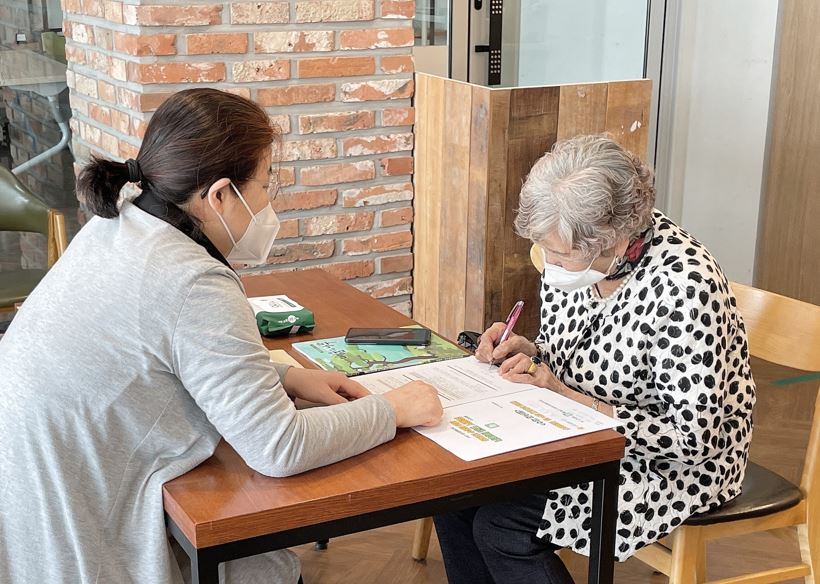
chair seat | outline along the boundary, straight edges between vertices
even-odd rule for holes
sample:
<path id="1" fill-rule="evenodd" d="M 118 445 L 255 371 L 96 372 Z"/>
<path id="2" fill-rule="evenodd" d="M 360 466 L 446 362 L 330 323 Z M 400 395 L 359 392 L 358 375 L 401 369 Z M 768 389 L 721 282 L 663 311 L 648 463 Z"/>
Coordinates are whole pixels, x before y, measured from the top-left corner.
<path id="1" fill-rule="evenodd" d="M 798 487 L 779 475 L 760 466 L 750 462 L 747 467 L 740 495 L 716 509 L 706 513 L 698 514 L 692 516 L 684 522 L 686 525 L 701 526 L 752 518 L 764 516 L 791 508 L 801 501 L 802 495 Z"/>
<path id="2" fill-rule="evenodd" d="M 25 270 L 0 271 L 0 308 L 6 308 L 23 301 L 31 292 L 45 275 L 46 270 L 32 270 Z"/>

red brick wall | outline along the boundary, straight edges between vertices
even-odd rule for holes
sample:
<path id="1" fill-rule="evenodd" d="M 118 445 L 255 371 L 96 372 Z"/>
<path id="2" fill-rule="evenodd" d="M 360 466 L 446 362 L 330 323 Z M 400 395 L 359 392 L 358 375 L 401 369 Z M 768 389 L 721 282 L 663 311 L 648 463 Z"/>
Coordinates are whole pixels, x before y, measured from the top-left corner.
<path id="1" fill-rule="evenodd" d="M 119 158 L 135 157 L 150 114 L 172 92 L 192 86 L 216 86 L 254 99 L 268 111 L 284 133 L 280 172 L 283 191 L 275 203 L 283 223 L 280 236 L 263 271 L 320 266 L 409 313 L 411 256 L 413 112 L 412 0 L 308 0 L 237 2 L 208 1 L 185 5 L 142 1 L 125 3 L 114 0 L 64 0 L 74 152 L 80 162 L 94 151 Z"/>

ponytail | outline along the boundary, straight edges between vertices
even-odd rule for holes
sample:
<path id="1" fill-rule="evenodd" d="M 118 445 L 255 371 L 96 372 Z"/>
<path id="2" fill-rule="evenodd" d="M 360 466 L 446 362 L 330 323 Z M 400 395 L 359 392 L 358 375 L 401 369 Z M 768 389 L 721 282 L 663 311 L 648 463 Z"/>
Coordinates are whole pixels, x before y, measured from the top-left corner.
<path id="1" fill-rule="evenodd" d="M 266 112 L 256 103 L 236 95 L 210 88 L 196 88 L 177 92 L 163 102 L 150 119 L 136 160 L 129 159 L 123 164 L 94 156 L 80 173 L 77 182 L 78 195 L 92 212 L 104 218 L 117 218 L 120 191 L 127 182 L 134 183 L 167 205 L 171 224 L 191 221 L 183 209 L 193 196 L 202 196 L 215 181 L 227 177 L 240 186 L 253 177 L 259 165 L 271 152 L 271 145 L 279 136 Z"/>
<path id="2" fill-rule="evenodd" d="M 118 203 L 121 189 L 129 180 L 130 173 L 127 164 L 113 161 L 93 156 L 91 161 L 80 171 L 77 182 L 77 190 L 80 199 L 84 201 L 87 208 L 96 215 L 106 218 L 113 218 L 119 215 Z"/>

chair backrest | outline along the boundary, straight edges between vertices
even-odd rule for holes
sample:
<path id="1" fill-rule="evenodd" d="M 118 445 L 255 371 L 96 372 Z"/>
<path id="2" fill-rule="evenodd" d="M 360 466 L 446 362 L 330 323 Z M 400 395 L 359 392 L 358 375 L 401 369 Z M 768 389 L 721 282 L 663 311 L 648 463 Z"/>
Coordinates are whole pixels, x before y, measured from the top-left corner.
<path id="1" fill-rule="evenodd" d="M 25 185 L 9 170 L 0 166 L 0 231 L 36 232 L 48 236 L 49 228 L 49 208 L 37 199 Z"/>
<path id="2" fill-rule="evenodd" d="M 530 258 L 532 263 L 535 268 L 539 273 L 543 273 L 545 261 L 541 247 L 535 244 L 533 244 L 530 249 Z"/>
<path id="3" fill-rule="evenodd" d="M 4 167 L 0 167 L 0 231 L 34 232 L 45 235 L 47 239 L 48 257 L 48 267 L 52 266 L 67 248 L 67 238 L 64 217 L 62 213 L 48 207 L 37 199 L 25 185 L 10 171 Z"/>
<path id="4" fill-rule="evenodd" d="M 731 286 L 737 301 L 737 307 L 746 325 L 750 354 L 761 359 L 780 365 L 805 371 L 820 372 L 820 306 L 819 306 L 733 282 Z M 820 429 L 820 392 L 818 392 L 801 482 L 801 489 L 806 497 L 813 498 L 820 497 L 820 493 L 814 494 L 815 485 L 820 485 Z"/>

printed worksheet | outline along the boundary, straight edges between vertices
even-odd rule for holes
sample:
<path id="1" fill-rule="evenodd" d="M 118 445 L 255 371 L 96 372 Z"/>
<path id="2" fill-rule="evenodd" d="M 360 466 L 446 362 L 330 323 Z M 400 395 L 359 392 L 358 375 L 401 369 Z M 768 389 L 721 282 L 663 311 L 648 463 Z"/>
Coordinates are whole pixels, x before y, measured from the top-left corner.
<path id="1" fill-rule="evenodd" d="M 357 377 L 356 381 L 360 382 L 372 392 L 380 394 L 412 381 L 424 381 L 436 387 L 444 408 L 518 392 L 531 387 L 506 381 L 498 374 L 498 367 L 479 362 L 474 356 L 467 357 L 408 367 L 402 369 L 379 372 Z"/>
<path id="2" fill-rule="evenodd" d="M 446 408 L 444 418 L 438 426 L 430 428 L 419 427 L 414 429 L 453 453 L 460 458 L 468 461 L 613 427 L 618 424 L 615 420 L 549 390 L 523 385 L 526 389 L 520 392 Z"/>
<path id="3" fill-rule="evenodd" d="M 469 461 L 618 426 L 616 420 L 552 391 L 526 384 L 516 384 L 501 378 L 496 367 L 491 368 L 472 357 L 359 376 L 356 380 L 375 393 L 382 393 L 413 380 L 425 381 L 437 388 L 444 407 L 444 417 L 439 425 L 431 428 L 419 427 L 413 429 L 465 460 Z"/>

